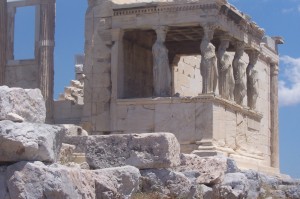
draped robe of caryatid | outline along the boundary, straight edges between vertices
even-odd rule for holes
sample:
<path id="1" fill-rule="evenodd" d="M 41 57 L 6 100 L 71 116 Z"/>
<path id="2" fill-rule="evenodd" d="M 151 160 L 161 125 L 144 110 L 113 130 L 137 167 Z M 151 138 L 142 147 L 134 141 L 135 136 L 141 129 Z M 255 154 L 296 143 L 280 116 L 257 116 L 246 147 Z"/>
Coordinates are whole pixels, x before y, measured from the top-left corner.
<path id="1" fill-rule="evenodd" d="M 219 46 L 217 55 L 218 61 L 219 85 L 219 92 L 220 96 L 224 99 L 230 100 L 234 100 L 234 90 L 235 84 L 233 75 L 232 62 L 231 62 L 229 53 L 227 52 L 226 51 L 229 46 L 229 40 L 225 39 L 221 39 L 221 41 L 220 46 Z"/>
<path id="2" fill-rule="evenodd" d="M 153 58 L 153 67 L 154 89 L 154 95 L 158 97 L 167 97 L 171 95 L 171 83 L 172 79 L 168 56 L 168 51 L 164 43 L 166 34 L 165 30 L 162 28 L 160 28 L 156 30 L 157 34 L 157 40 L 153 46 L 152 48 Z"/>
<path id="3" fill-rule="evenodd" d="M 202 40 L 200 48 L 201 50 L 201 59 L 200 70 L 202 77 L 202 93 L 204 94 L 215 93 L 217 85 L 218 79 L 217 63 L 217 59 L 215 51 L 215 46 L 211 43 L 210 43 L 209 39 L 205 38 Z"/>

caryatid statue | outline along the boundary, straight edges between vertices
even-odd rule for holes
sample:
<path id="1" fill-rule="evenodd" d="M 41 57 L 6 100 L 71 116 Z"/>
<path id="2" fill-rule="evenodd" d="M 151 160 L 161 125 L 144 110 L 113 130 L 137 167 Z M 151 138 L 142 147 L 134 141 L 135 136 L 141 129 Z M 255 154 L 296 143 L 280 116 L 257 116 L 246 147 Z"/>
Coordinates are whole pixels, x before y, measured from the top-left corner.
<path id="1" fill-rule="evenodd" d="M 247 77 L 247 95 L 248 101 L 247 105 L 252 109 L 255 109 L 256 107 L 256 102 L 258 95 L 258 85 L 257 81 L 259 80 L 256 80 L 258 76 L 258 72 L 254 69 L 256 64 L 257 64 L 259 53 L 256 51 L 251 51 L 248 53 L 249 57 L 249 63 L 247 67 L 247 73 L 246 71 Z"/>
<path id="2" fill-rule="evenodd" d="M 217 59 L 215 51 L 215 46 L 210 42 L 213 38 L 214 32 L 214 27 L 212 26 L 207 25 L 205 26 L 204 27 L 204 36 L 201 43 L 200 47 L 201 51 L 201 59 L 200 70 L 202 78 L 202 93 L 205 94 L 211 93 L 215 93 L 217 85 L 218 79 Z"/>
<path id="3" fill-rule="evenodd" d="M 252 69 L 249 74 L 248 76 L 248 80 L 247 84 L 248 88 L 247 87 L 248 95 L 248 105 L 250 108 L 251 109 L 255 110 L 256 108 L 256 104 L 258 96 L 258 91 L 259 87 L 258 82 L 259 81 L 258 76 L 258 71 L 254 69 Z"/>
<path id="4" fill-rule="evenodd" d="M 234 57 L 232 67 L 233 65 L 233 71 L 235 83 L 234 90 L 234 99 L 237 104 L 242 105 L 243 105 L 243 100 L 247 93 L 247 83 L 246 68 L 246 64 L 242 59 L 244 52 L 244 44 L 239 42 L 238 42 L 236 46 L 236 52 Z"/>
<path id="5" fill-rule="evenodd" d="M 233 75 L 232 62 L 231 62 L 229 53 L 227 52 L 226 51 L 229 46 L 229 39 L 225 38 L 221 38 L 221 42 L 217 52 L 218 61 L 219 85 L 219 94 L 220 94 L 222 98 L 229 100 L 234 100 L 234 91 L 235 83 Z"/>
<path id="6" fill-rule="evenodd" d="M 172 79 L 170 65 L 169 66 L 168 50 L 165 45 L 165 41 L 168 28 L 164 26 L 159 26 L 155 28 L 157 36 L 157 39 L 155 43 L 152 48 L 153 58 L 153 68 L 154 90 L 154 95 L 158 97 L 167 97 L 171 96 L 171 87 Z"/>

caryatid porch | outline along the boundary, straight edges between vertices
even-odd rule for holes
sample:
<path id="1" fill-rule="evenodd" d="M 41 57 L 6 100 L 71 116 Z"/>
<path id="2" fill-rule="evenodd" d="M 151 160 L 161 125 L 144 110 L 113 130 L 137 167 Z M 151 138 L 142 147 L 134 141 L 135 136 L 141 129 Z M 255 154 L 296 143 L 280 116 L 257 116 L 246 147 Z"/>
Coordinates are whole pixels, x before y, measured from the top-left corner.
<path id="1" fill-rule="evenodd" d="M 112 17 L 104 17 L 99 25 L 100 45 L 106 48 L 105 52 L 111 56 L 111 87 L 94 89 L 100 93 L 104 90 L 110 94 L 107 99 L 98 101 L 94 98 L 86 102 L 97 108 L 98 116 L 91 116 L 91 121 L 100 121 L 101 125 L 92 125 L 95 133 L 105 133 L 160 132 L 164 131 L 174 133 L 181 143 L 182 151 L 195 153 L 201 155 L 213 155 L 221 152 L 238 160 L 242 166 L 261 169 L 272 166 L 278 168 L 278 165 L 271 165 L 271 159 L 278 156 L 271 153 L 270 138 L 278 132 L 270 132 L 271 109 L 277 108 L 275 103 L 270 103 L 269 96 L 271 91 L 270 70 L 271 62 L 278 62 L 277 54 L 274 49 L 268 50 L 269 56 L 264 52 L 268 45 L 262 46 L 261 43 L 264 36 L 264 31 L 233 7 L 222 0 L 206 1 L 185 4 L 175 3 L 139 4 L 113 5 Z M 174 82 L 182 76 L 177 74 L 175 68 L 182 62 L 182 56 L 197 55 L 199 59 L 194 75 L 198 77 L 199 81 L 192 85 L 202 91 L 191 95 L 185 95 L 179 92 Z M 97 70 L 101 69 L 104 58 L 98 59 L 99 65 Z M 105 78 L 109 71 L 100 74 L 99 78 Z M 96 85 L 88 85 L 91 93 Z M 258 81 L 265 81 L 262 86 L 258 88 Z M 111 28 L 111 37 L 107 32 Z M 190 76 L 189 82 L 194 78 Z"/>

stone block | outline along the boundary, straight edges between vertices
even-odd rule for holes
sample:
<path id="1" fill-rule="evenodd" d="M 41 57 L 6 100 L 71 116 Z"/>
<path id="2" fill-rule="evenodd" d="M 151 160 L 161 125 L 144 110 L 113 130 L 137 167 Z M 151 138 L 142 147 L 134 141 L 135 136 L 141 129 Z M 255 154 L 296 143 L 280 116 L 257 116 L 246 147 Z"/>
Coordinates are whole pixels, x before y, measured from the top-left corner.
<path id="1" fill-rule="evenodd" d="M 176 167 L 176 171 L 179 171 L 184 173 L 194 171 L 196 176 L 196 182 L 200 184 L 211 185 L 209 186 L 214 185 L 219 183 L 223 180 L 224 176 L 227 173 L 236 172 L 239 170 L 238 169 L 232 160 L 229 159 L 221 156 L 203 158 L 193 154 L 181 154 L 181 165 L 178 167 Z"/>
<path id="2" fill-rule="evenodd" d="M 175 134 L 180 143 L 191 143 L 196 141 L 194 140 L 200 140 L 201 137 L 198 136 L 195 131 L 195 103 L 185 104 L 157 104 L 155 107 L 155 132 L 171 132 Z"/>
<path id="3" fill-rule="evenodd" d="M 199 141 L 203 139 L 212 139 L 213 133 L 213 111 L 212 113 L 213 105 L 210 103 L 196 103 L 195 112 L 195 128 L 196 134 L 198 138 L 196 141 Z"/>
<path id="4" fill-rule="evenodd" d="M 63 125 L 59 125 L 65 132 L 65 136 L 88 136 L 88 133 L 80 126 L 75 125 L 71 124 L 61 124 Z"/>
<path id="5" fill-rule="evenodd" d="M 7 183 L 6 176 L 6 169 L 8 168 L 4 167 L 0 167 L 0 198 L 3 199 L 10 199 L 7 186 L 6 181 Z"/>
<path id="6" fill-rule="evenodd" d="M 131 197 L 134 193 L 138 191 L 139 187 L 139 183 L 141 175 L 138 169 L 134 167 L 130 166 L 126 166 L 124 167 L 109 168 L 105 169 L 97 170 L 93 171 L 93 172 L 95 176 L 95 180 L 96 198 L 110 199 L 117 198 L 131 198 Z"/>
<path id="7" fill-rule="evenodd" d="M 151 106 L 135 105 L 137 106 L 128 106 L 127 109 L 127 116 L 125 120 L 125 126 L 121 127 L 120 131 L 121 130 L 125 130 L 127 132 L 153 132 L 154 130 L 154 106 L 149 107 Z"/>
<path id="8" fill-rule="evenodd" d="M 46 116 L 46 109 L 44 100 L 40 90 L 36 89 L 28 89 L 14 88 L 10 88 L 6 86 L 0 86 L 0 120 L 4 120 L 11 119 L 10 114 L 15 114 L 25 119 L 23 120 L 27 122 L 40 123 L 44 123 Z"/>
<path id="9" fill-rule="evenodd" d="M 88 136 L 86 154 L 88 164 L 94 169 L 114 167 L 128 165 L 134 166 L 141 169 L 156 168 L 167 168 L 177 166 L 179 163 L 180 146 L 175 136 L 169 133 L 151 133 L 147 134 L 130 134 L 120 135 L 98 136 Z"/>
<path id="10" fill-rule="evenodd" d="M 105 199 L 120 198 L 130 198 L 133 193 L 138 189 L 140 174 L 138 169 L 133 167 L 128 166 L 124 167 L 92 171 L 69 168 L 64 166 L 56 165 L 47 166 L 40 162 L 29 163 L 24 161 L 8 167 L 7 182 L 9 191 L 11 198 L 17 198 L 21 199 L 30 198 L 38 199 L 47 198 L 51 199 L 76 198 L 101 198 Z"/>
<path id="11" fill-rule="evenodd" d="M 249 189 L 249 185 L 247 177 L 242 173 L 229 173 L 225 175 L 223 182 L 219 185 L 215 186 L 213 190 L 214 194 L 214 198 L 228 198 L 232 199 L 247 198 L 248 193 Z"/>
<path id="12" fill-rule="evenodd" d="M 201 198 L 199 191 L 187 177 L 183 174 L 179 172 L 172 171 L 171 169 L 150 169 L 148 170 L 142 170 L 141 173 L 142 177 L 141 178 L 141 191 L 145 194 L 155 193 L 159 196 L 156 198 Z"/>
<path id="13" fill-rule="evenodd" d="M 86 151 L 87 142 L 88 136 L 65 136 L 63 139 L 63 143 L 69 144 L 70 145 L 74 145 L 75 147 L 74 152 L 77 153 L 85 153 Z"/>
<path id="14" fill-rule="evenodd" d="M 63 135 L 63 131 L 60 127 L 43 124 L 25 123 L 14 123 L 10 121 L 4 120 L 6 121 L 0 121 L 0 162 L 7 162 L 30 161 L 36 161 L 53 162 L 57 160 L 57 156 L 59 152 Z"/>

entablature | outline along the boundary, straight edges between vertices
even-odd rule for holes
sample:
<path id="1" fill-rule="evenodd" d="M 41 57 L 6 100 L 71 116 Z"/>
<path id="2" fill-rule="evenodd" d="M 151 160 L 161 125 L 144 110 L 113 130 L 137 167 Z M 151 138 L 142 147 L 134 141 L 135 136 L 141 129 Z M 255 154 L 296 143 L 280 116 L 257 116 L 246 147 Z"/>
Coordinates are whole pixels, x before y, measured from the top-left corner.
<path id="1" fill-rule="evenodd" d="M 113 28 L 132 29 L 148 29 L 158 25 L 162 25 L 171 27 L 175 27 L 198 26 L 196 25 L 204 26 L 207 24 L 214 24 L 219 29 L 225 32 L 232 37 L 237 40 L 245 42 L 247 47 L 251 49 L 260 50 L 260 44 L 262 41 L 264 34 L 264 30 L 260 28 L 245 15 L 223 0 L 218 0 L 206 1 L 207 0 L 194 3 L 159 3 L 137 4 L 125 4 L 122 8 L 122 5 L 117 5 L 113 6 L 113 15 L 112 26 Z"/>

